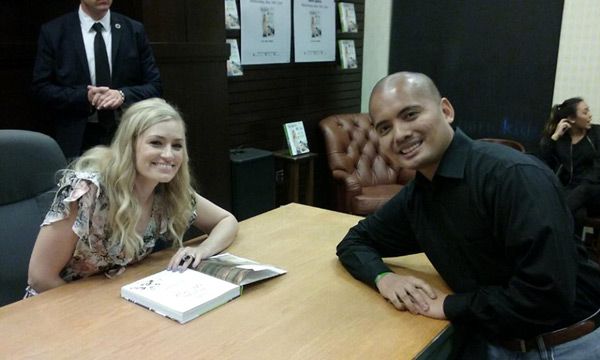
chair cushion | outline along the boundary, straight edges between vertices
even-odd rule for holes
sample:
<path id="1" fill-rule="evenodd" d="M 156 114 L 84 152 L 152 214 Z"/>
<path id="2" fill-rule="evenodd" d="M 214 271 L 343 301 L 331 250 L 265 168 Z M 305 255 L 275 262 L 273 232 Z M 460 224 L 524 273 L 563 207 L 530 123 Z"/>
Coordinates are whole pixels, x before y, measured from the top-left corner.
<path id="1" fill-rule="evenodd" d="M 54 188 L 56 184 L 56 171 L 66 166 L 66 161 L 60 148 L 54 140 L 46 135 L 40 133 L 22 130 L 0 130 L 0 184 L 2 184 L 2 191 L 0 191 L 0 205 L 12 203 L 34 197 L 38 194 Z"/>
<path id="2" fill-rule="evenodd" d="M 352 214 L 367 215 L 372 213 L 379 208 L 402 189 L 404 185 L 396 184 L 386 184 L 388 185 L 383 185 L 363 187 L 360 195 L 355 196 L 352 200 Z"/>
<path id="3" fill-rule="evenodd" d="M 41 223 L 54 197 L 54 191 L 50 191 L 33 198 L 6 205 L 0 206 L 0 235 L 2 239 L 0 246 L 1 259 L 0 264 L 0 282 L 1 286 L 0 297 L 0 306 L 16 301 L 22 298 L 26 286 L 29 260 Z"/>
<path id="4" fill-rule="evenodd" d="M 28 265 L 34 243 L 38 234 L 40 225 L 54 197 L 56 171 L 66 166 L 64 155 L 54 140 L 43 134 L 22 130 L 0 130 L 0 293 L 0 306 L 21 299 L 27 284 Z"/>

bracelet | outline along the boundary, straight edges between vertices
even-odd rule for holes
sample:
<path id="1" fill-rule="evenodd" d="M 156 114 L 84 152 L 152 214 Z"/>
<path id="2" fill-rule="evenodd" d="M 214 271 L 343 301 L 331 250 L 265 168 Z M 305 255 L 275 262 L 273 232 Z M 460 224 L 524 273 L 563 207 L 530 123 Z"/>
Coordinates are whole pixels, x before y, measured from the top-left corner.
<path id="1" fill-rule="evenodd" d="M 393 273 L 388 271 L 387 272 L 383 272 L 377 275 L 375 279 L 375 284 L 377 284 L 381 279 L 382 278 L 386 275 L 389 274 Z"/>
<path id="2" fill-rule="evenodd" d="M 125 95 L 123 91 L 121 90 L 117 90 L 119 93 L 121 97 L 123 104 L 125 101 Z"/>

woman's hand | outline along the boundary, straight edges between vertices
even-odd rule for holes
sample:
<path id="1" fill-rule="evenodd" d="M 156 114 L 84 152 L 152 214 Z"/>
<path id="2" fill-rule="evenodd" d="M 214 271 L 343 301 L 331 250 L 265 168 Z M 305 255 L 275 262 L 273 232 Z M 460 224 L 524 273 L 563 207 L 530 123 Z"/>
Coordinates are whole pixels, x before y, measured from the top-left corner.
<path id="1" fill-rule="evenodd" d="M 561 137 L 571 128 L 571 124 L 567 118 L 564 118 L 560 120 L 560 121 L 557 125 L 555 131 L 551 137 L 554 141 L 556 141 Z"/>
<path id="2" fill-rule="evenodd" d="M 202 259 L 203 255 L 201 249 L 198 247 L 191 247 L 187 246 L 179 249 L 176 253 L 171 259 L 168 265 L 167 270 L 174 271 L 178 271 L 182 272 L 188 268 L 196 268 L 200 263 Z"/>
<path id="3" fill-rule="evenodd" d="M 183 271 L 189 267 L 197 267 L 203 258 L 207 258 L 222 251 L 232 243 L 238 231 L 238 223 L 234 216 L 230 213 L 197 194 L 193 194 L 196 198 L 196 213 L 199 215 L 193 224 L 209 236 L 196 247 L 183 247 L 178 250 L 176 254 L 172 257 L 167 269 L 173 271 Z"/>

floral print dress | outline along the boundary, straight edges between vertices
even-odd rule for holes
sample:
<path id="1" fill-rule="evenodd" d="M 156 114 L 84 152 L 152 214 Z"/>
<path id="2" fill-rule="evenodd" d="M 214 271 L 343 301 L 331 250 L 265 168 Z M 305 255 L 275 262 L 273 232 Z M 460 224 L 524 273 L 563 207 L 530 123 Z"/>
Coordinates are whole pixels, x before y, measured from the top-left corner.
<path id="1" fill-rule="evenodd" d="M 163 199 L 160 193 L 155 194 L 151 218 L 143 236 L 143 245 L 133 257 L 126 257 L 122 245 L 109 243 L 110 233 L 107 219 L 109 206 L 107 197 L 99 174 L 95 172 L 88 172 L 66 171 L 62 178 L 55 198 L 42 224 L 45 226 L 64 219 L 68 217 L 70 212 L 70 204 L 74 202 L 78 203 L 78 214 L 71 230 L 79 237 L 72 257 L 60 273 L 61 278 L 68 282 L 99 273 L 104 273 L 108 278 L 122 273 L 127 265 L 140 261 L 151 253 L 156 243 L 160 241 L 170 244 L 172 240 L 167 235 L 167 220 L 162 208 Z M 36 294 L 34 289 L 28 286 L 26 297 Z M 195 210 L 190 223 L 196 218 Z"/>

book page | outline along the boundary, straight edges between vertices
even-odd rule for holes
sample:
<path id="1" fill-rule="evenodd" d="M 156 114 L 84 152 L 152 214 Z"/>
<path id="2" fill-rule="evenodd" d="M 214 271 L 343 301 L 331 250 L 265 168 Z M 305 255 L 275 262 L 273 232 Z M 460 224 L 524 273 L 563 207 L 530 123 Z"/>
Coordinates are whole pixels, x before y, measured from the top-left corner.
<path id="1" fill-rule="evenodd" d="M 223 253 L 201 261 L 200 265 L 197 268 L 198 271 L 238 285 L 243 285 L 280 275 L 285 273 L 286 271 L 270 265 L 263 265 L 251 260 L 240 257 L 227 253 Z"/>

